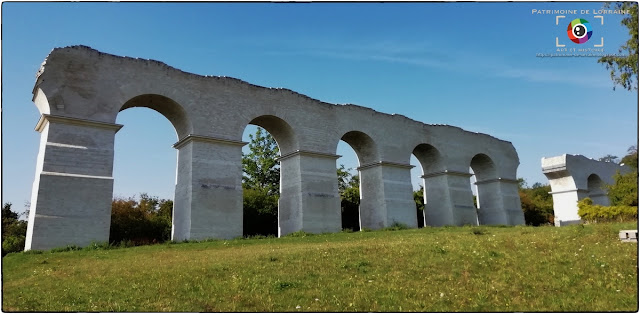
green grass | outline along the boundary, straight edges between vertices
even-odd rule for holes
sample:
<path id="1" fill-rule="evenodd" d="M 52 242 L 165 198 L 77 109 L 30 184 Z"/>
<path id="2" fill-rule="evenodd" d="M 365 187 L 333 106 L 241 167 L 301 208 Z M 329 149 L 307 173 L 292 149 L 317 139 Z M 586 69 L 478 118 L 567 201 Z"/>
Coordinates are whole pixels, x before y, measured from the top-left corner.
<path id="1" fill-rule="evenodd" d="M 638 246 L 634 243 L 620 243 L 617 232 L 622 229 L 637 229 L 636 222 L 562 227 L 453 227 L 311 235 L 301 233 L 294 237 L 170 244 L 117 249 L 74 250 L 62 252 L 35 254 L 10 254 L 2 259 L 3 289 L 3 311 L 114 311 L 155 312 L 159 311 L 328 312 L 342 311 L 379 312 L 429 311 L 504 312 L 590 312 L 613 311 L 634 312 L 638 311 Z"/>

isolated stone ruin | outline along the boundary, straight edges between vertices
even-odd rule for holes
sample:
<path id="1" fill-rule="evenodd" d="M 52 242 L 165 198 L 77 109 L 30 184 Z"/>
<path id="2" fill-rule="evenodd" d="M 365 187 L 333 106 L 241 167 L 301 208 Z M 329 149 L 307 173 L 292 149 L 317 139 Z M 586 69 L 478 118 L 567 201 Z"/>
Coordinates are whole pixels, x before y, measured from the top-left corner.
<path id="1" fill-rule="evenodd" d="M 591 159 L 581 155 L 575 155 L 565 154 L 563 155 L 554 157 L 542 158 L 542 171 L 548 179 L 550 184 L 554 210 L 554 225 L 559 226 L 578 223 L 582 222 L 578 213 L 578 207 L 577 202 L 587 197 L 593 199 L 593 204 L 607 206 L 611 205 L 603 184 L 613 185 L 613 177 L 617 172 L 624 173 L 629 171 L 628 166 L 622 166 L 612 162 L 599 161 Z"/>
<path id="2" fill-rule="evenodd" d="M 335 105 L 319 101 L 286 89 L 260 87 L 234 78 L 202 76 L 184 72 L 157 61 L 115 56 L 97 51 L 84 45 L 53 49 L 39 71 L 33 93 L 33 100 L 41 114 L 36 130 L 41 134 L 25 249 L 46 249 L 68 245 L 86 246 L 93 241 L 108 242 L 113 182 L 114 136 L 122 126 L 114 123 L 119 112 L 132 107 L 146 107 L 158 111 L 171 122 L 176 131 L 178 156 L 172 228 L 172 240 L 240 237 L 243 233 L 242 165 L 241 160 L 242 134 L 248 124 L 259 125 L 275 137 L 280 150 L 281 181 L 278 220 L 280 236 L 301 230 L 313 233 L 341 231 L 341 213 L 336 170 L 337 146 L 340 140 L 347 142 L 356 152 L 359 162 L 361 200 L 360 219 L 362 228 L 379 229 L 399 222 L 415 229 L 418 225 L 412 192 L 410 156 L 414 154 L 420 162 L 426 202 L 425 220 L 427 225 L 524 224 L 515 173 L 520 161 L 512 144 L 485 134 L 469 132 L 453 126 L 424 124 L 396 114 L 391 115 L 354 105 Z M 474 206 L 470 182 L 470 166 L 477 177 L 479 209 Z"/>

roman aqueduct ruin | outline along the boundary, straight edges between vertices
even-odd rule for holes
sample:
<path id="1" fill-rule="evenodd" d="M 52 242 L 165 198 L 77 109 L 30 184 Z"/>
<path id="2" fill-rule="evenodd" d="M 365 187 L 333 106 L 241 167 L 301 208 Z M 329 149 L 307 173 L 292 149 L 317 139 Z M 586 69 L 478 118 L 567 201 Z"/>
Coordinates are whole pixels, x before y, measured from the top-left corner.
<path id="1" fill-rule="evenodd" d="M 121 57 L 103 53 L 84 46 L 53 49 L 39 71 L 33 93 L 33 99 L 41 115 L 36 127 L 41 137 L 28 226 L 26 249 L 46 249 L 73 244 L 83 246 L 95 241 L 108 241 L 113 183 L 114 136 L 122 126 L 115 123 L 118 112 L 133 107 L 148 107 L 161 113 L 171 122 L 177 133 L 178 160 L 173 214 L 172 239 L 234 238 L 242 235 L 242 166 L 241 162 L 242 134 L 248 124 L 259 125 L 273 135 L 281 151 L 281 193 L 278 212 L 279 234 L 284 235 L 301 230 L 314 233 L 341 231 L 340 200 L 336 170 L 336 150 L 340 139 L 349 144 L 358 155 L 361 197 L 360 212 L 361 227 L 377 230 L 397 222 L 413 227 L 418 226 L 412 193 L 410 155 L 416 155 L 422 169 L 426 203 L 425 218 L 427 225 L 502 224 L 511 225 L 524 224 L 516 177 L 519 159 L 512 144 L 485 134 L 469 132 L 453 126 L 424 124 L 400 115 L 388 115 L 361 106 L 328 104 L 285 89 L 265 88 L 227 77 L 200 76 L 184 72 L 157 61 Z M 478 209 L 474 205 L 470 182 L 470 166 L 476 175 L 478 191 Z"/>

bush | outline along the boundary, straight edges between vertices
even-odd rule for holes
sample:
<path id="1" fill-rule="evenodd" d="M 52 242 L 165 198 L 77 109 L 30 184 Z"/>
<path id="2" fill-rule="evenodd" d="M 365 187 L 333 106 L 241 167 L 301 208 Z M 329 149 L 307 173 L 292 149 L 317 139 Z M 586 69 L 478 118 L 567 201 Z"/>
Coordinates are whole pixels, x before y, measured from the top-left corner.
<path id="1" fill-rule="evenodd" d="M 638 170 L 633 171 L 625 174 L 620 174 L 618 171 L 614 176 L 614 185 L 607 185 L 608 195 L 612 206 L 638 206 Z"/>
<path id="2" fill-rule="evenodd" d="M 527 225 L 537 226 L 554 223 L 554 218 L 553 203 L 552 196 L 548 193 L 552 190 L 549 185 L 543 185 L 539 183 L 535 183 L 532 187 L 528 187 L 524 181 L 522 180 L 519 187 L 519 195 L 521 200 L 521 204 L 524 215 L 525 221 Z"/>
<path id="3" fill-rule="evenodd" d="M 19 252 L 24 250 L 27 227 L 27 222 L 22 220 L 18 220 L 19 214 L 11 210 L 12 203 L 5 203 L 2 208 L 1 219 L 2 217 L 2 256 L 12 252 Z"/>
<path id="4" fill-rule="evenodd" d="M 122 244 L 123 242 L 130 246 L 165 242 L 170 239 L 171 233 L 171 218 L 173 203 L 171 200 L 161 200 L 156 197 L 151 197 L 143 193 L 138 201 L 132 198 L 125 199 L 117 198 L 113 200 L 112 205 L 111 222 L 109 242 L 113 244 Z"/>
<path id="5" fill-rule="evenodd" d="M 2 256 L 4 256 L 9 253 L 14 252 L 20 252 L 24 250 L 25 246 L 25 236 L 19 235 L 11 235 L 13 236 L 8 236 L 3 238 L 2 245 Z"/>
<path id="6" fill-rule="evenodd" d="M 579 208 L 578 213 L 583 221 L 596 223 L 601 222 L 614 222 L 633 221 L 638 219 L 638 206 L 624 206 L 626 205 L 611 206 L 593 205 L 593 201 L 589 198 L 585 198 L 577 203 Z"/>
<path id="7" fill-rule="evenodd" d="M 349 186 L 344 189 L 341 193 L 341 213 L 342 229 L 349 229 L 353 231 L 360 231 L 360 220 L 359 213 L 360 197 L 359 188 L 356 186 Z"/>
<path id="8" fill-rule="evenodd" d="M 243 237 L 249 237 L 259 235 L 265 236 L 278 235 L 278 195 L 272 194 L 266 189 L 244 189 L 243 194 Z"/>

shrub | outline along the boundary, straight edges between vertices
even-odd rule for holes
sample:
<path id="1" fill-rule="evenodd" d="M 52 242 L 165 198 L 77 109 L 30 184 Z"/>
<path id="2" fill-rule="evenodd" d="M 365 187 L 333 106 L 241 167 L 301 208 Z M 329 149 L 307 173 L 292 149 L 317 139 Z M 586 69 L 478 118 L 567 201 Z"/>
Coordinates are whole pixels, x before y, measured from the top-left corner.
<path id="1" fill-rule="evenodd" d="M 637 220 L 638 216 L 638 206 L 624 206 L 626 205 L 610 206 L 594 205 L 592 200 L 590 198 L 586 198 L 578 202 L 578 206 L 579 208 L 578 213 L 582 220 L 589 222 L 609 222 L 613 221 L 620 222 Z"/>
<path id="2" fill-rule="evenodd" d="M 125 199 L 117 198 L 112 201 L 112 209 L 109 243 L 116 244 L 124 242 L 128 245 L 139 245 L 164 242 L 170 239 L 171 233 L 171 214 L 174 203 L 170 200 L 161 200 L 156 197 L 151 197 L 143 193 L 138 201 L 132 198 Z"/>
<path id="3" fill-rule="evenodd" d="M 519 194 L 526 224 L 529 225 L 538 226 L 548 224 L 553 224 L 554 220 L 553 202 L 552 197 L 549 193 L 551 190 L 549 185 L 543 185 L 539 183 L 535 183 L 532 187 L 528 187 L 523 180 L 519 188 Z"/>
<path id="4" fill-rule="evenodd" d="M 359 213 L 360 197 L 359 188 L 356 186 L 352 186 L 344 189 L 341 193 L 341 211 L 342 229 L 350 229 L 354 231 L 360 231 L 360 220 Z"/>
<path id="5" fill-rule="evenodd" d="M 12 252 L 19 252 L 24 250 L 27 227 L 27 222 L 19 219 L 19 214 L 11 210 L 12 203 L 5 203 L 2 208 L 1 219 L 2 217 L 2 256 Z"/>
<path id="6" fill-rule="evenodd" d="M 25 236 L 19 235 L 13 235 L 5 237 L 2 241 L 2 256 L 4 256 L 9 253 L 14 252 L 19 252 L 24 250 L 25 244 Z"/>
<path id="7" fill-rule="evenodd" d="M 268 236 L 278 234 L 278 200 L 279 196 L 275 194 L 270 194 L 267 189 L 259 189 L 244 189 L 243 194 L 243 237 L 249 237 L 257 235 Z"/>
<path id="8" fill-rule="evenodd" d="M 613 176 L 614 181 L 614 185 L 607 185 L 608 195 L 612 205 L 617 206 L 617 205 L 630 206 L 638 206 L 638 174 L 637 169 L 633 171 L 625 174 L 621 174 L 618 172 Z"/>

